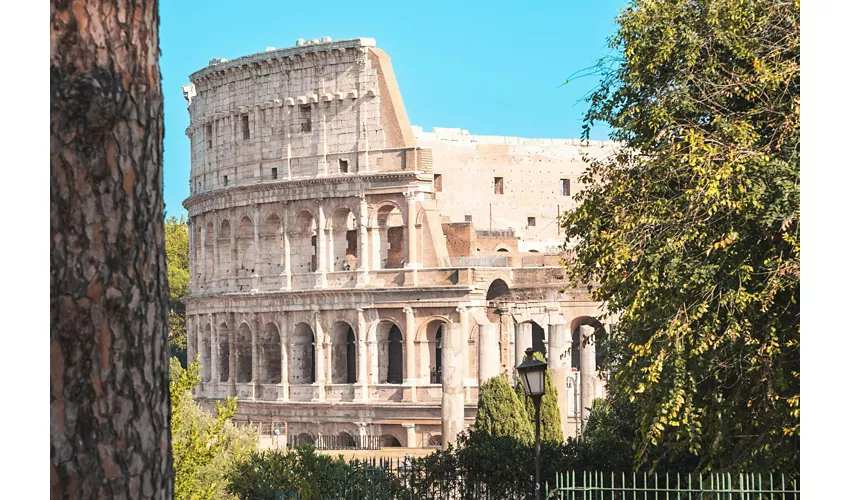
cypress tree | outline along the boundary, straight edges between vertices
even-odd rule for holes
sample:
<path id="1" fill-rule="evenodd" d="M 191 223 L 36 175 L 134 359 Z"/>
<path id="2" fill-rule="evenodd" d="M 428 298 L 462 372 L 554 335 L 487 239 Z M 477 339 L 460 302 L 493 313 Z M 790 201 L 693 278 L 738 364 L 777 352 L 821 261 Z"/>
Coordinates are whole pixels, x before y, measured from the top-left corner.
<path id="1" fill-rule="evenodd" d="M 503 378 L 497 376 L 488 380 L 480 387 L 479 394 L 478 409 L 475 424 L 475 431 L 492 436 L 503 436 L 512 437 L 523 443 L 531 443 L 533 439 L 533 430 L 520 401 Z"/>
<path id="2" fill-rule="evenodd" d="M 541 428 L 540 435 L 541 441 L 558 443 L 563 442 L 563 438 L 557 392 L 549 369 L 547 365 L 544 377 L 545 392 L 541 399 L 540 406 L 540 416 Z M 531 427 L 533 440 L 535 409 L 531 398 L 527 397 L 520 381 L 515 385 L 515 392 L 519 400 L 525 408 L 526 415 Z M 534 358 L 540 361 L 546 361 L 541 353 L 535 351 Z"/>

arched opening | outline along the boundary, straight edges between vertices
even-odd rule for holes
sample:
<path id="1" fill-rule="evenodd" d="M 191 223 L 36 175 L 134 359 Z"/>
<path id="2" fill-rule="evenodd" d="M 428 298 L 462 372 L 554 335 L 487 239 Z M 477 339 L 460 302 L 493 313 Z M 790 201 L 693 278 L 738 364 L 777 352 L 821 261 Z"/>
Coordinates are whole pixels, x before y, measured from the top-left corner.
<path id="1" fill-rule="evenodd" d="M 355 448 L 355 442 L 353 438 L 350 434 L 345 432 L 338 433 L 338 446 L 343 449 L 348 448 Z"/>
<path id="2" fill-rule="evenodd" d="M 297 215 L 291 241 L 291 262 L 294 274 L 303 274 L 313 272 L 317 270 L 317 229 L 316 222 L 312 214 L 307 211 L 302 211 Z"/>
<path id="3" fill-rule="evenodd" d="M 535 249 L 531 249 L 530 251 L 529 249 L 529 253 L 539 253 L 539 251 Z"/>
<path id="4" fill-rule="evenodd" d="M 356 347 L 355 334 L 353 329 L 348 323 L 342 322 L 337 322 L 333 327 L 331 335 L 332 349 L 332 383 L 337 384 L 352 383 L 356 383 L 356 371 L 357 367 L 356 358 Z"/>
<path id="5" fill-rule="evenodd" d="M 290 345 L 290 355 L 288 359 L 289 365 L 289 382 L 292 384 L 312 384 L 315 380 L 314 343 L 314 334 L 312 329 L 307 323 L 299 323 L 294 329 Z"/>
<path id="6" fill-rule="evenodd" d="M 542 353 L 545 358 L 547 354 L 546 343 L 545 331 L 540 325 L 535 322 L 532 322 L 532 347 L 534 350 Z"/>
<path id="7" fill-rule="evenodd" d="M 405 247 L 404 223 L 402 212 L 394 205 L 384 205 L 378 209 L 377 218 L 377 226 L 380 233 L 379 246 L 380 244 L 380 256 L 381 268 L 388 269 L 400 268 L 404 267 Z"/>
<path id="8" fill-rule="evenodd" d="M 315 438 L 311 435 L 307 433 L 301 433 L 295 437 L 295 447 L 301 446 L 308 445 L 315 445 Z"/>
<path id="9" fill-rule="evenodd" d="M 219 335 L 219 382 L 225 382 L 229 381 L 229 366 L 230 350 L 229 341 L 227 333 L 229 331 L 227 323 L 221 323 L 219 331 L 224 334 Z"/>
<path id="10" fill-rule="evenodd" d="M 253 221 L 247 216 L 243 216 L 239 223 L 237 234 L 237 275 L 242 277 L 251 276 L 255 273 Z"/>
<path id="11" fill-rule="evenodd" d="M 258 351 L 260 366 L 260 378 L 263 383 L 276 384 L 281 382 L 281 341 L 279 332 L 277 326 L 272 323 L 268 323 L 263 330 Z"/>
<path id="12" fill-rule="evenodd" d="M 379 383 L 401 384 L 403 380 L 403 355 L 402 336 L 399 327 L 393 323 L 388 321 L 381 321 L 377 326 L 378 357 L 379 369 Z"/>
<path id="13" fill-rule="evenodd" d="M 203 335 L 201 335 L 201 377 L 203 382 L 210 382 L 212 379 L 211 371 L 212 365 L 212 338 L 211 327 L 208 323 L 204 329 Z"/>
<path id="14" fill-rule="evenodd" d="M 576 370 L 580 370 L 581 358 L 581 349 L 585 347 L 580 330 L 580 326 L 590 326 L 594 328 L 594 332 L 592 341 L 596 351 L 596 366 L 599 367 L 604 360 L 605 353 L 602 347 L 607 334 L 601 322 L 594 318 L 590 317 L 580 317 L 573 321 L 572 341 L 571 352 L 571 367 Z"/>
<path id="15" fill-rule="evenodd" d="M 428 367 L 428 379 L 431 384 L 440 384 L 442 379 L 442 341 L 445 337 L 448 324 L 442 320 L 432 320 L 425 326 L 425 335 L 427 343 L 427 349 L 423 349 L 419 361 Z"/>
<path id="16" fill-rule="evenodd" d="M 250 383 L 252 379 L 252 333 L 247 323 L 243 323 L 239 328 L 236 336 L 237 370 L 237 374 L 236 383 Z"/>
<path id="17" fill-rule="evenodd" d="M 219 266 L 219 277 L 224 278 L 230 277 L 231 265 L 231 231 L 230 224 L 226 219 L 221 223 L 218 238 L 218 246 L 219 250 L 218 254 Z"/>
<path id="18" fill-rule="evenodd" d="M 329 240 L 328 245 L 331 249 L 330 262 L 330 267 L 331 271 L 344 271 L 355 270 L 357 266 L 357 257 L 358 235 L 355 217 L 348 208 L 339 208 L 333 215 L 330 220 Z"/>
<path id="19" fill-rule="evenodd" d="M 263 225 L 263 229 L 261 239 L 261 260 L 260 265 L 261 273 L 265 275 L 275 275 L 280 274 L 283 268 L 283 241 L 281 235 L 281 222 L 279 217 L 275 214 L 271 214 L 266 219 Z"/>
<path id="20" fill-rule="evenodd" d="M 398 439 L 394 436 L 390 434 L 383 434 L 380 439 L 381 448 L 396 447 L 401 447 L 401 444 Z"/>
<path id="21" fill-rule="evenodd" d="M 487 292 L 486 300 L 494 300 L 502 297 L 506 297 L 510 294 L 510 290 L 507 284 L 504 280 L 500 279 L 495 279 L 490 285 Z"/>
<path id="22" fill-rule="evenodd" d="M 509 252 L 509 249 L 505 248 L 501 248 L 497 249 L 497 252 Z"/>

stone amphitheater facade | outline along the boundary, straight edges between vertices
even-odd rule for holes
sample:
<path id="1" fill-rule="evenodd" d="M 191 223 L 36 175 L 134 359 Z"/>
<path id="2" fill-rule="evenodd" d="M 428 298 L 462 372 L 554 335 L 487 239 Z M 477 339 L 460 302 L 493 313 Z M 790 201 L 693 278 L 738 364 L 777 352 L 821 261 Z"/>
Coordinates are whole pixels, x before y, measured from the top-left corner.
<path id="1" fill-rule="evenodd" d="M 512 381 L 526 347 L 544 348 L 557 386 L 565 436 L 574 434 L 584 406 L 605 391 L 595 370 L 594 344 L 580 339 L 605 332 L 600 304 L 591 301 L 586 288 L 566 289 L 557 214 L 572 207 L 584 155 L 612 154 L 614 144 L 564 140 L 470 135 L 466 130 L 438 128 L 429 133 L 410 125 L 389 58 L 370 38 L 332 42 L 326 39 L 230 60 L 217 59 L 190 76 L 191 84 L 183 86 L 190 116 L 191 165 L 190 196 L 183 203 L 189 214 L 191 281 L 186 304 L 189 358 L 201 357 L 202 379 L 195 394 L 207 403 L 229 396 L 239 397 L 238 419 L 279 427 L 289 436 L 382 436 L 383 443 L 411 447 L 446 445 L 475 418 L 478 386 L 493 375 Z"/>

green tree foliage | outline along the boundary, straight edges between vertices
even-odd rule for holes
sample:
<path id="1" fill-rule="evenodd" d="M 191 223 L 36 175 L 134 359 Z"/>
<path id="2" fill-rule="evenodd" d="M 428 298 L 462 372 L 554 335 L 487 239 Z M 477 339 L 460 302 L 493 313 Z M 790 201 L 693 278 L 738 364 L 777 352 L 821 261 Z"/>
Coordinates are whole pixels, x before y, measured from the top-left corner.
<path id="1" fill-rule="evenodd" d="M 533 430 L 521 402 L 505 380 L 498 376 L 491 378 L 481 385 L 479 392 L 478 408 L 474 428 L 474 433 L 481 433 L 491 436 L 504 436 L 511 437 L 523 443 L 529 443 L 533 441 Z"/>
<path id="2" fill-rule="evenodd" d="M 174 496 L 179 499 L 216 499 L 226 497 L 225 489 L 226 485 L 225 474 L 235 462 L 245 457 L 256 448 L 257 438 L 254 432 L 249 429 L 236 427 L 230 420 L 236 411 L 236 400 L 231 398 L 216 404 L 216 416 L 206 412 L 197 404 L 190 390 L 200 381 L 198 361 L 194 362 L 184 369 L 176 358 L 172 358 L 170 370 L 171 425 L 175 477 Z"/>
<path id="3" fill-rule="evenodd" d="M 702 467 L 759 469 L 796 467 L 799 462 L 799 332 L 800 218 L 799 214 L 800 62 L 799 3 L 764 0 L 674 0 L 668 1 L 636 0 L 618 17 L 619 30 L 609 43 L 621 57 L 600 61 L 601 84 L 590 97 L 584 137 L 595 122 L 607 123 L 625 147 L 612 157 L 592 161 L 580 180 L 585 188 L 576 198 L 580 205 L 561 219 L 569 242 L 575 245 L 575 260 L 567 270 L 574 284 L 598 282 L 592 297 L 605 302 L 610 313 L 619 316 L 619 327 L 607 344 L 616 369 L 609 387 L 614 398 L 634 401 L 641 460 L 649 458 L 644 451 L 657 444 L 668 457 L 698 454 Z"/>
<path id="4" fill-rule="evenodd" d="M 185 308 L 181 300 L 188 296 L 189 272 L 189 249 L 188 226 L 184 218 L 178 219 L 172 216 L 165 219 L 165 243 L 167 272 L 169 291 L 169 342 L 173 356 L 178 357 L 185 368 L 186 364 L 186 333 Z"/>
<path id="5" fill-rule="evenodd" d="M 544 383 L 545 391 L 540 403 L 540 420 L 541 428 L 540 435 L 541 441 L 555 442 L 559 443 L 563 441 L 563 432 L 561 426 L 561 422 L 557 391 L 552 378 L 550 370 L 547 365 L 544 377 Z M 524 407 L 530 423 L 533 433 L 535 422 L 535 410 L 533 402 L 530 397 L 526 396 L 521 382 L 517 382 L 515 388 L 515 392 L 518 398 Z M 534 358 L 540 361 L 546 361 L 541 352 L 534 352 Z"/>
<path id="6" fill-rule="evenodd" d="M 392 473 L 376 474 L 374 468 L 363 462 L 346 462 L 341 458 L 317 454 L 312 447 L 306 446 L 295 450 L 254 452 L 236 464 L 227 475 L 228 481 L 227 491 L 242 499 L 259 500 L 276 500 L 280 498 L 299 498 L 305 500 L 332 498 L 381 498 L 407 498 L 402 493 L 402 485 Z"/>

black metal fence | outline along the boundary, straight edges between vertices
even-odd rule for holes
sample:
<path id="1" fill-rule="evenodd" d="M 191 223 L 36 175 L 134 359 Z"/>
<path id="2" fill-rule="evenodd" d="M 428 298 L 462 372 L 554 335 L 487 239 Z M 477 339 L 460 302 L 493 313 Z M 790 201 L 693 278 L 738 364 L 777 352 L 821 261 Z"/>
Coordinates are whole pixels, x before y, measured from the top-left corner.
<path id="1" fill-rule="evenodd" d="M 316 437 L 305 434 L 299 435 L 290 435 L 288 439 L 288 446 L 293 448 L 306 445 L 310 445 L 319 450 L 379 450 L 382 446 L 382 437 L 376 435 L 356 436 L 342 435 L 323 435 Z"/>

